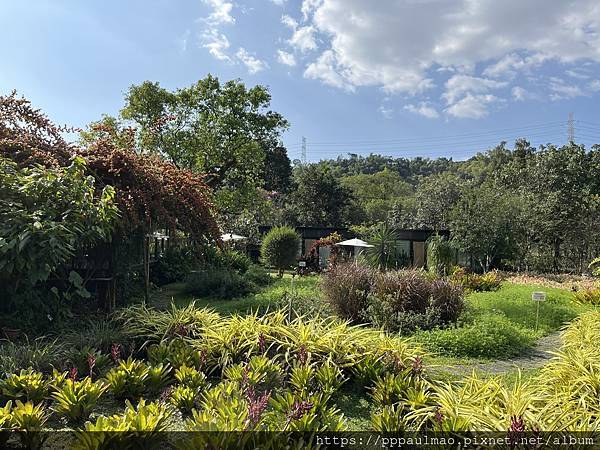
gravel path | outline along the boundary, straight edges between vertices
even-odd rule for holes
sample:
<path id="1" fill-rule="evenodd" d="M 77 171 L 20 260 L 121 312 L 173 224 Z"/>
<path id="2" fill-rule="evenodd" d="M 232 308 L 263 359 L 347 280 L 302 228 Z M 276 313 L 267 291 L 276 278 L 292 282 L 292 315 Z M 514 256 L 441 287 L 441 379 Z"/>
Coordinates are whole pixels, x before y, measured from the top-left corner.
<path id="1" fill-rule="evenodd" d="M 553 356 L 547 352 L 558 350 L 561 344 L 560 332 L 556 331 L 538 340 L 535 346 L 522 355 L 508 360 L 500 360 L 484 363 L 460 364 L 449 366 L 437 367 L 436 369 L 457 375 L 464 376 L 471 374 L 474 369 L 494 375 L 498 375 L 519 369 L 523 370 L 539 368 L 547 364 Z"/>

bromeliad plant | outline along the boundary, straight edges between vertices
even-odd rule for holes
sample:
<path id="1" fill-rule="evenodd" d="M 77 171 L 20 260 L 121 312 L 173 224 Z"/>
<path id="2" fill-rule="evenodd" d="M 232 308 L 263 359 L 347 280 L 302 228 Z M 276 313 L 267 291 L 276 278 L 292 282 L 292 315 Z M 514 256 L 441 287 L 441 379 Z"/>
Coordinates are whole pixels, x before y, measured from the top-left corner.
<path id="1" fill-rule="evenodd" d="M 81 381 L 77 381 L 70 379 L 66 379 L 60 388 L 51 395 L 55 402 L 54 411 L 72 421 L 77 421 L 83 419 L 87 419 L 92 409 L 104 392 L 108 389 L 108 385 L 101 381 L 93 382 L 88 376 Z"/>
<path id="2" fill-rule="evenodd" d="M 19 437 L 26 448 L 40 448 L 47 436 L 41 433 L 50 415 L 42 403 L 36 405 L 31 402 L 22 403 L 21 401 L 17 400 L 15 405 L 12 409 L 11 414 L 11 422 L 12 428 L 20 431 Z"/>
<path id="3" fill-rule="evenodd" d="M 115 398 L 124 399 L 128 399 L 139 398 L 144 392 L 146 388 L 146 384 L 149 374 L 148 368 L 144 362 L 138 360 L 134 360 L 130 357 L 125 361 L 120 361 L 118 366 L 112 369 L 107 373 L 106 378 L 113 394 Z"/>
<path id="4" fill-rule="evenodd" d="M 36 372 L 31 368 L 26 370 L 22 370 L 17 374 L 8 375 L 5 379 L 0 380 L 0 390 L 4 398 L 15 400 L 21 400 L 25 399 L 32 402 L 41 402 L 48 394 L 49 383 L 44 377 L 42 373 Z"/>
<path id="5" fill-rule="evenodd" d="M 184 365 L 175 370 L 175 378 L 181 385 L 186 387 L 196 392 L 203 388 L 207 386 L 208 383 L 205 375 L 193 367 L 189 367 Z"/>
<path id="6" fill-rule="evenodd" d="M 87 421 L 82 430 L 76 432 L 77 442 L 76 448 L 87 449 L 128 448 L 133 444 L 137 446 L 151 444 L 156 447 L 162 442 L 160 433 L 166 430 L 173 412 L 171 407 L 161 402 L 146 403 L 145 399 L 141 399 L 136 406 L 127 400 L 125 410 L 122 415 L 114 415 L 109 417 L 99 416 L 94 423 Z"/>

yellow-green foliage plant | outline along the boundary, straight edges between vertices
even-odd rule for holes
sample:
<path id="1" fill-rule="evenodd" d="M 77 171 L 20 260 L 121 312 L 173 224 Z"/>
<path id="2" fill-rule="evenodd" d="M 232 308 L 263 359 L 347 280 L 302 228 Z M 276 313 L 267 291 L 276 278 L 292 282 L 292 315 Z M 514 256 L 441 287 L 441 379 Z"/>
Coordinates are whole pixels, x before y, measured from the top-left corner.
<path id="1" fill-rule="evenodd" d="M 284 355 L 287 364 L 291 365 L 294 361 L 305 362 L 329 361 L 341 369 L 354 373 L 355 368 L 366 360 L 387 365 L 392 361 L 409 366 L 414 357 L 422 353 L 409 341 L 396 336 L 391 336 L 372 328 L 352 325 L 346 322 L 330 318 L 310 318 L 302 316 L 289 320 L 285 311 L 275 311 L 264 315 L 254 314 L 222 317 L 209 309 L 198 309 L 192 304 L 178 310 L 174 305 L 170 311 L 159 311 L 143 306 L 129 307 L 118 314 L 126 333 L 131 336 L 145 339 L 155 344 L 148 349 L 149 360 L 157 362 L 168 360 L 175 369 L 181 366 L 172 360 L 175 349 L 187 353 L 186 366 L 201 366 L 204 373 L 221 372 L 227 367 L 257 355 Z M 385 370 L 381 366 L 377 372 Z"/>
<path id="2" fill-rule="evenodd" d="M 16 400 L 27 400 L 35 403 L 40 402 L 48 395 L 49 381 L 45 380 L 43 374 L 32 369 L 23 369 L 17 374 L 10 374 L 4 379 L 0 381 L 0 391 L 5 398 Z"/>
<path id="3" fill-rule="evenodd" d="M 555 357 L 541 372 L 539 384 L 544 387 L 545 397 L 545 406 L 540 412 L 541 417 L 551 417 L 560 428 L 573 431 L 578 430 L 596 430 L 600 428 L 600 311 L 591 311 L 582 315 L 562 332 L 563 344 L 560 350 L 555 353 Z"/>
<path id="4" fill-rule="evenodd" d="M 573 294 L 573 302 L 578 304 L 585 305 L 600 306 L 600 289 L 590 289 L 588 290 L 580 291 Z"/>
<path id="5" fill-rule="evenodd" d="M 112 369 L 107 373 L 106 378 L 113 394 L 117 398 L 121 399 L 123 398 L 128 399 L 139 398 L 144 392 L 146 388 L 146 384 L 148 377 L 148 366 L 142 361 L 134 360 L 130 357 L 125 361 L 120 361 L 118 366 Z"/>
<path id="6" fill-rule="evenodd" d="M 96 404 L 98 400 L 109 386 L 102 381 L 93 382 L 88 376 L 81 381 L 77 381 L 70 379 L 66 379 L 60 388 L 51 395 L 55 402 L 53 410 L 59 414 L 66 417 L 72 421 L 77 421 L 83 419 L 87 419 L 92 409 Z"/>
<path id="7" fill-rule="evenodd" d="M 505 431 L 516 428 L 532 431 L 537 430 L 567 432 L 596 430 L 600 428 L 600 348 L 600 312 L 592 311 L 584 314 L 562 331 L 563 345 L 555 354 L 550 363 L 544 367 L 539 375 L 526 382 L 520 378 L 510 387 L 499 377 L 483 379 L 474 374 L 460 382 L 440 383 L 429 383 L 429 392 L 424 404 L 412 406 L 406 415 L 396 414 L 401 401 L 387 405 L 379 416 L 375 415 L 372 420 L 373 427 L 380 431 L 394 431 L 394 427 L 398 429 L 450 431 Z"/>
<path id="8" fill-rule="evenodd" d="M 138 448 L 143 448 L 144 443 L 151 445 L 155 448 L 159 448 L 162 440 L 161 435 L 167 428 L 173 411 L 170 406 L 162 402 L 152 402 L 148 403 L 142 398 L 136 406 L 127 400 L 125 410 L 122 415 L 104 416 L 99 416 L 95 422 L 86 422 L 83 429 L 76 431 L 77 443 L 74 448 L 83 449 L 131 448 L 131 444 L 135 444 Z"/>
<path id="9" fill-rule="evenodd" d="M 11 422 L 12 428 L 20 431 L 19 437 L 26 448 L 40 448 L 47 437 L 44 433 L 40 433 L 43 429 L 50 415 L 42 403 L 36 405 L 31 402 L 23 403 L 17 399 L 15 406 L 11 409 Z"/>

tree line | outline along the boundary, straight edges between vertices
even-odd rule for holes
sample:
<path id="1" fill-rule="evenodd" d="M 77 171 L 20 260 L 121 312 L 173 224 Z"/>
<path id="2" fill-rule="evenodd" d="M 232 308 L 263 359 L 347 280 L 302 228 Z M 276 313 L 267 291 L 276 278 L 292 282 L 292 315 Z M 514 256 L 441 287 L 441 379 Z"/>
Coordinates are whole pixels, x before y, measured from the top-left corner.
<path id="1" fill-rule="evenodd" d="M 139 152 L 160 156 L 178 167 L 204 174 L 205 182 L 213 189 L 216 209 L 222 228 L 244 234 L 257 242 L 259 225 L 288 225 L 347 227 L 366 237 L 382 223 L 397 228 L 450 230 L 455 247 L 471 256 L 479 268 L 503 267 L 518 270 L 561 271 L 583 271 L 589 262 L 600 253 L 597 234 L 600 227 L 599 208 L 600 150 L 597 146 L 587 149 L 575 143 L 559 146 L 549 144 L 535 149 L 524 139 L 516 141 L 512 147 L 503 142 L 464 161 L 455 161 L 450 158 L 398 158 L 376 155 L 362 156 L 355 154 L 310 164 L 292 164 L 280 138 L 290 124 L 281 114 L 270 109 L 271 95 L 265 86 L 246 87 L 240 80 L 222 82 L 210 75 L 191 86 L 171 91 L 151 81 L 132 86 L 125 95 L 124 105 L 117 117 L 106 116 L 81 133 L 81 141 L 94 141 L 99 126 L 117 142 L 134 139 Z"/>

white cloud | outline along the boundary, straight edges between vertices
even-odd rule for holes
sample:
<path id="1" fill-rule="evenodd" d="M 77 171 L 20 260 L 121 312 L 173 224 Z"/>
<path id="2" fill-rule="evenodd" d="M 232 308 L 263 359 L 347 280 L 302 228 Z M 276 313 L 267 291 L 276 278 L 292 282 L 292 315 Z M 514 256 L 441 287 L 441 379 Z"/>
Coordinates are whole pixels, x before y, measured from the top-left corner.
<path id="1" fill-rule="evenodd" d="M 178 43 L 180 53 L 184 53 L 187 51 L 188 45 L 188 41 L 191 33 L 190 29 L 187 29 L 183 35 L 182 37 L 177 40 L 177 45 Z"/>
<path id="2" fill-rule="evenodd" d="M 489 107 L 492 105 L 502 101 L 502 100 L 495 96 L 490 94 L 480 95 L 476 95 L 468 94 L 463 98 L 450 106 L 445 110 L 448 114 L 460 118 L 469 118 L 478 119 L 487 116 Z"/>
<path id="3" fill-rule="evenodd" d="M 549 85 L 550 91 L 551 89 L 550 99 L 555 101 L 557 100 L 570 99 L 585 95 L 582 89 L 578 86 L 566 83 L 565 81 L 561 79 L 556 77 L 552 77 Z"/>
<path id="4" fill-rule="evenodd" d="M 233 7 L 233 3 L 222 0 L 204 0 L 202 1 L 212 9 L 209 15 L 198 20 L 202 24 L 203 28 L 200 35 L 201 43 L 202 47 L 207 49 L 212 56 L 221 61 L 231 61 L 231 56 L 227 53 L 230 47 L 230 43 L 227 37 L 221 30 L 221 25 L 226 24 L 231 24 L 235 23 L 235 19 L 231 14 Z"/>
<path id="5" fill-rule="evenodd" d="M 296 61 L 295 56 L 291 53 L 279 49 L 278 51 L 277 49 L 277 60 L 282 64 L 289 66 L 296 66 Z"/>
<path id="6" fill-rule="evenodd" d="M 303 0 L 301 8 L 301 11 L 303 15 L 305 21 L 308 20 L 309 16 L 323 3 L 323 0 Z"/>
<path id="7" fill-rule="evenodd" d="M 340 74 L 340 68 L 336 64 L 337 59 L 332 51 L 326 51 L 314 62 L 308 65 L 304 73 L 304 77 L 312 79 L 317 79 L 328 85 L 348 91 L 353 92 L 356 87 L 347 81 L 346 77 Z"/>
<path id="8" fill-rule="evenodd" d="M 298 23 L 295 19 L 288 15 L 282 15 L 281 20 L 282 23 L 288 27 L 294 30 L 298 27 Z"/>
<path id="9" fill-rule="evenodd" d="M 524 101 L 529 95 L 527 91 L 523 88 L 519 86 L 514 86 L 511 91 L 512 96 L 514 100 L 519 101 Z"/>
<path id="10" fill-rule="evenodd" d="M 591 81 L 588 86 L 589 86 L 589 89 L 595 92 L 600 91 L 600 79 L 596 79 L 592 81 Z"/>
<path id="11" fill-rule="evenodd" d="M 411 104 L 404 105 L 404 109 L 412 113 L 418 114 L 423 116 L 427 118 L 434 119 L 439 117 L 439 114 L 437 110 L 426 102 L 421 102 L 417 105 Z"/>
<path id="12" fill-rule="evenodd" d="M 413 0 L 391 1 L 355 0 L 304 0 L 300 10 L 304 21 L 303 26 L 288 24 L 295 32 L 311 26 L 309 45 L 302 48 L 317 49 L 317 41 L 322 50 L 308 65 L 305 75 L 346 90 L 367 86 L 381 87 L 387 92 L 417 94 L 433 87 L 430 73 L 442 68 L 440 75 L 456 73 L 488 80 L 457 93 L 447 89 L 445 96 L 449 113 L 467 117 L 482 116 L 482 109 L 500 101 L 490 92 L 499 87 L 491 82 L 508 82 L 521 72 L 529 75 L 551 61 L 569 64 L 579 61 L 600 61 L 600 2 L 593 0 L 556 1 L 540 0 L 452 0 Z"/>
<path id="13" fill-rule="evenodd" d="M 459 74 L 451 77 L 445 84 L 446 90 L 442 97 L 445 99 L 448 104 L 455 103 L 459 98 L 468 93 L 485 93 L 492 89 L 496 89 L 504 87 L 508 84 L 507 83 L 484 78 L 475 77 L 467 75 Z"/>
<path id="14" fill-rule="evenodd" d="M 236 53 L 236 57 L 240 62 L 246 66 L 250 74 L 254 74 L 265 69 L 267 66 L 265 62 L 260 60 L 243 48 L 239 48 Z"/>
<path id="15" fill-rule="evenodd" d="M 283 6 L 286 2 L 288 0 L 271 0 L 271 2 L 278 6 Z"/>
<path id="16" fill-rule="evenodd" d="M 393 109 L 382 104 L 378 109 L 378 110 L 382 115 L 385 119 L 391 119 L 393 116 L 394 109 L 393 111 Z"/>
<path id="17" fill-rule="evenodd" d="M 230 61 L 231 59 L 227 52 L 230 47 L 230 43 L 228 39 L 224 34 L 220 33 L 218 29 L 210 29 L 205 32 L 202 36 L 203 42 L 204 42 L 203 47 L 208 49 L 209 53 L 216 58 L 223 61 Z"/>
<path id="18" fill-rule="evenodd" d="M 318 47 L 315 38 L 315 28 L 311 26 L 306 26 L 297 28 L 288 42 L 293 47 L 303 52 L 314 50 Z"/>
<path id="19" fill-rule="evenodd" d="M 514 78 L 518 72 L 524 71 L 527 72 L 539 66 L 549 59 L 548 57 L 541 53 L 530 55 L 523 57 L 514 53 L 512 53 L 505 56 L 495 63 L 487 67 L 483 72 L 483 76 L 499 78 L 500 77 Z"/>
<path id="20" fill-rule="evenodd" d="M 586 80 L 590 78 L 590 74 L 589 76 L 583 69 L 579 68 L 580 69 L 574 69 L 566 70 L 565 73 L 566 74 L 571 77 L 577 79 L 582 80 Z"/>
<path id="21" fill-rule="evenodd" d="M 235 19 L 231 14 L 233 7 L 233 3 L 223 0 L 203 0 L 205 4 L 209 5 L 212 9 L 211 13 L 205 20 L 210 23 L 216 25 L 230 23 L 235 23 Z"/>

